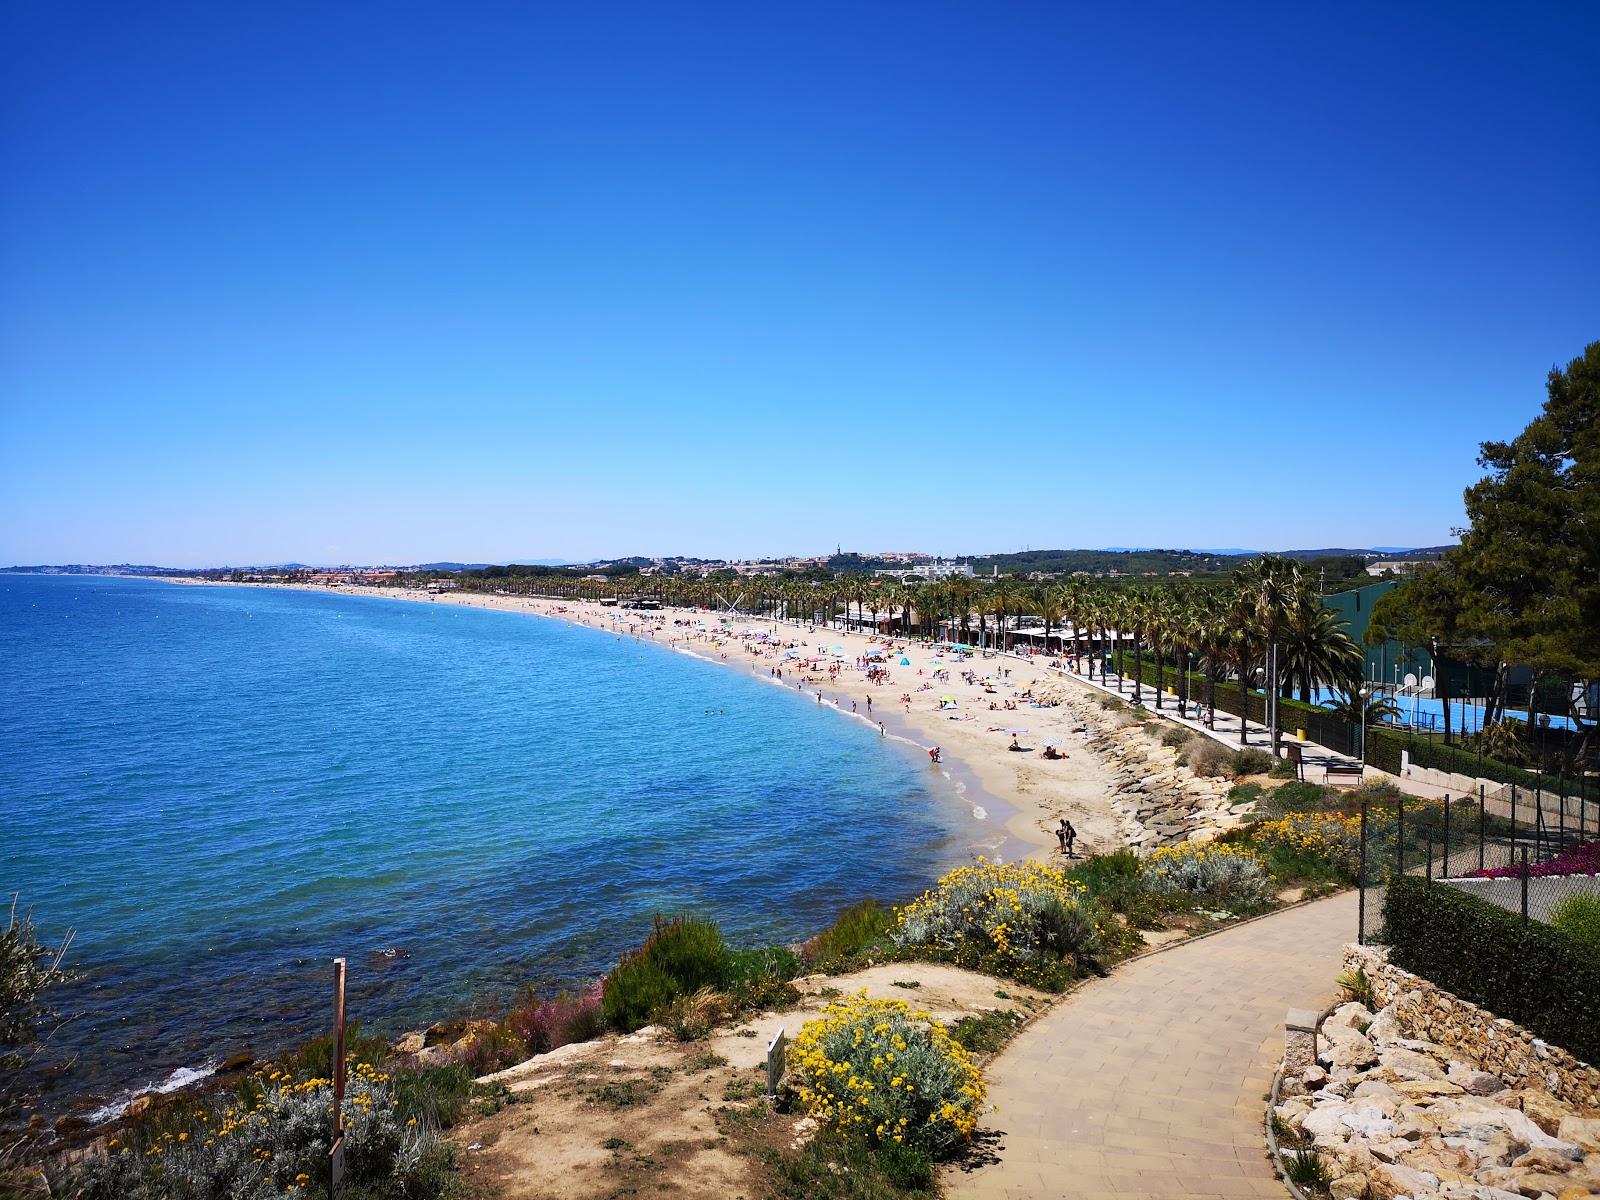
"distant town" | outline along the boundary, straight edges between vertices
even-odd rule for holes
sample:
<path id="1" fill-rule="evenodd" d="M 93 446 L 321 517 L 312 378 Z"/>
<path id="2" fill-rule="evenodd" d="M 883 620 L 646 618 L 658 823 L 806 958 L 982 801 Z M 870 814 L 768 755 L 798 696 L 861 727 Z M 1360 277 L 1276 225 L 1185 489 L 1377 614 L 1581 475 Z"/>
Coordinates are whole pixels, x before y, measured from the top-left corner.
<path id="1" fill-rule="evenodd" d="M 818 579 L 842 575 L 864 575 L 910 582 L 931 582 L 959 576 L 1017 577 L 1038 580 L 1069 578 L 1124 579 L 1181 578 L 1229 572 L 1259 555 L 1257 551 L 1122 548 L 1022 551 L 946 557 L 915 551 L 845 552 L 841 547 L 830 554 L 744 559 L 636 556 L 571 563 L 560 562 L 368 564 L 310 565 L 296 562 L 187 568 L 141 564 L 81 564 L 25 565 L 0 568 L 0 573 L 77 574 L 140 576 L 196 576 L 245 582 L 288 582 L 334 584 L 385 584 L 399 577 L 448 579 L 461 574 L 495 573 L 612 579 L 628 576 L 747 577 Z M 1417 564 L 1437 560 L 1447 546 L 1417 548 L 1324 548 L 1280 552 L 1331 583 L 1407 575 Z"/>

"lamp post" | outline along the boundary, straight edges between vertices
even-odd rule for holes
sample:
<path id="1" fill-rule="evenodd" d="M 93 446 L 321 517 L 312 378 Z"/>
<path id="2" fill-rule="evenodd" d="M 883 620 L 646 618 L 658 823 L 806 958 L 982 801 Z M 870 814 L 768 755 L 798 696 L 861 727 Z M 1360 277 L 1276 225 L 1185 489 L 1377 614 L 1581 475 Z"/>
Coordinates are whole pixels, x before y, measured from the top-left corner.
<path id="1" fill-rule="evenodd" d="M 1361 764 L 1363 769 L 1363 776 L 1366 763 L 1365 746 L 1368 709 L 1367 702 L 1372 690 L 1367 684 L 1363 684 L 1359 691 L 1360 747 Z"/>

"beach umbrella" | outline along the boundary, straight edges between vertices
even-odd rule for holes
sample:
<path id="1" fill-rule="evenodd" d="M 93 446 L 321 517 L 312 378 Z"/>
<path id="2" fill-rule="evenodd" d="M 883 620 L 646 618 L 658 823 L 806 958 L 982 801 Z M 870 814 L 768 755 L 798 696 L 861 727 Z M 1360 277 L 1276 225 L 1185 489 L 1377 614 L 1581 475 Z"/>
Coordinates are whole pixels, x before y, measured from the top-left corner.
<path id="1" fill-rule="evenodd" d="M 939 697 L 941 704 L 946 703 L 955 703 L 955 698 L 952 696 L 947 695 Z"/>
<path id="2" fill-rule="evenodd" d="M 1029 732 L 1028 728 L 1014 727 L 1007 727 L 1002 731 L 1009 734 L 1024 734 Z"/>
<path id="3" fill-rule="evenodd" d="M 909 659 L 903 656 L 899 661 L 899 665 L 906 666 L 911 665 Z"/>

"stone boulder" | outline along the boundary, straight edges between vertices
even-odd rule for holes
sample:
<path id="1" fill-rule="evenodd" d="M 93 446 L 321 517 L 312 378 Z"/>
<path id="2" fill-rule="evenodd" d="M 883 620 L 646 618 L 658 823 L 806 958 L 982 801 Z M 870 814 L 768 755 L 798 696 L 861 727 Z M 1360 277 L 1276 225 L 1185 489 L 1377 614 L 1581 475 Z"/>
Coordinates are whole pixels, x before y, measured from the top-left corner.
<path id="1" fill-rule="evenodd" d="M 1482 1097 L 1491 1096 L 1505 1089 L 1505 1083 L 1500 1077 L 1489 1072 L 1474 1068 L 1458 1061 L 1453 1061 L 1448 1065 L 1446 1078 L 1470 1094 Z"/>
<path id="2" fill-rule="evenodd" d="M 1369 1179 L 1369 1191 L 1374 1200 L 1397 1200 L 1401 1197 L 1417 1200 L 1422 1197 L 1431 1197 L 1437 1195 L 1440 1182 L 1438 1176 L 1396 1164 L 1380 1164 L 1372 1173 Z"/>
<path id="3" fill-rule="evenodd" d="M 1563 1117 L 1555 1134 L 1559 1139 L 1578 1145 L 1589 1154 L 1600 1155 L 1600 1119 L 1592 1119 L 1575 1116 Z"/>
<path id="4" fill-rule="evenodd" d="M 1380 1062 L 1380 1053 L 1365 1036 L 1349 1026 L 1324 1024 L 1318 1039 L 1318 1057 L 1320 1062 L 1329 1068 L 1361 1068 Z"/>
<path id="5" fill-rule="evenodd" d="M 1376 1061 L 1390 1075 L 1398 1081 L 1443 1081 L 1446 1077 L 1445 1069 L 1436 1059 L 1421 1051 L 1395 1046 L 1378 1050 Z"/>
<path id="6" fill-rule="evenodd" d="M 1520 1093 L 1520 1107 L 1523 1113 L 1546 1134 L 1556 1135 L 1563 1119 L 1578 1115 L 1549 1093 L 1537 1088 L 1527 1088 Z"/>

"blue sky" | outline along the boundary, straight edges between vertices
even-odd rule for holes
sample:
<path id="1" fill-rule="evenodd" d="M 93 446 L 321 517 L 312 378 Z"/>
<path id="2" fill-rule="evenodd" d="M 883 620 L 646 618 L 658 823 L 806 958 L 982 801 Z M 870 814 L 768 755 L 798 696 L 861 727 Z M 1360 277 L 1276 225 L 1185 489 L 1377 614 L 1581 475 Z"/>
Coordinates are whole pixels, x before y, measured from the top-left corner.
<path id="1" fill-rule="evenodd" d="M 1600 99 L 1588 53 L 1600 37 L 1600 5 L 965 5 L 93 4 L 16 0 L 0 35 L 0 561 L 417 561 L 916 548 L 947 552 L 1106 544 L 1275 547 L 1437 543 L 1458 523 L 1479 439 L 1513 435 L 1539 406 L 1545 372 L 1600 336 Z"/>

